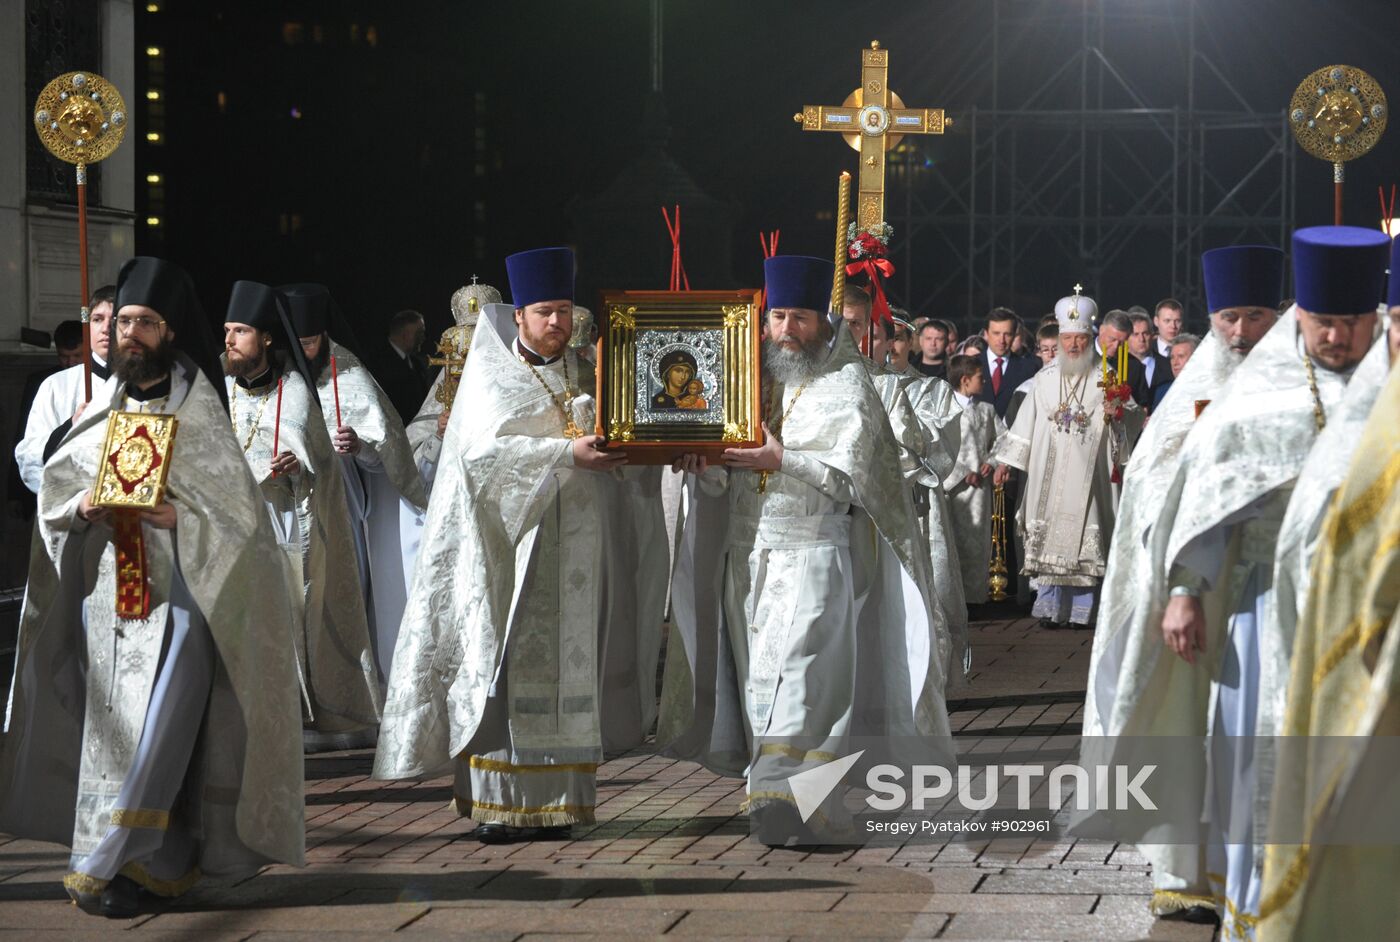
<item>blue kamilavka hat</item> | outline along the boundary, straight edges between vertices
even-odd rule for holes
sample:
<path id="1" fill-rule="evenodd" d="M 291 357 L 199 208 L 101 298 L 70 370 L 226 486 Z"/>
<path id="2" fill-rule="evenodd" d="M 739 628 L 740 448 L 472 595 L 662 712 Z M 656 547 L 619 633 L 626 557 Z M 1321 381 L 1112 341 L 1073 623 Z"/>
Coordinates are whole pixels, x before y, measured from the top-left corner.
<path id="1" fill-rule="evenodd" d="M 1293 259 L 1296 301 L 1298 306 L 1309 313 L 1320 315 L 1351 315 L 1375 313 L 1385 293 L 1385 271 L 1390 249 L 1390 238 L 1379 230 L 1352 226 L 1320 226 L 1296 230 L 1293 239 Z"/>
<path id="2" fill-rule="evenodd" d="M 513 306 L 517 308 L 544 301 L 574 299 L 575 262 L 574 252 L 566 246 L 526 251 L 509 256 L 505 260 Z"/>
<path id="3" fill-rule="evenodd" d="M 830 307 L 833 287 L 834 265 L 833 260 L 804 256 L 773 256 L 764 261 L 766 308 L 796 308 L 813 310 L 825 315 Z"/>
<path id="4" fill-rule="evenodd" d="M 1202 256 L 1202 267 L 1209 312 L 1213 313 L 1227 308 L 1250 307 L 1277 308 L 1283 296 L 1284 253 L 1275 247 L 1259 245 L 1245 245 L 1219 248 L 1206 251 Z"/>

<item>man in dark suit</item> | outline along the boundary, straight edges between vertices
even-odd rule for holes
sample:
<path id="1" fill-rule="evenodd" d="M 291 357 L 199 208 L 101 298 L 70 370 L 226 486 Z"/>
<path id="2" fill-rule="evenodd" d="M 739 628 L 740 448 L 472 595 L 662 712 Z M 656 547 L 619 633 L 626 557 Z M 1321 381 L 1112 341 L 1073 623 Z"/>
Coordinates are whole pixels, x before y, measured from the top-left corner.
<path id="1" fill-rule="evenodd" d="M 985 333 L 988 351 L 982 356 L 983 390 L 975 399 L 991 404 L 999 417 L 1004 419 L 1015 389 L 1039 370 L 1041 362 L 1037 356 L 1011 356 L 1011 345 L 1019 325 L 1016 315 L 1006 307 L 993 308 L 987 318 Z"/>
<path id="2" fill-rule="evenodd" d="M 406 426 L 416 416 L 426 397 L 432 381 L 431 371 L 426 359 L 420 352 L 426 338 L 426 326 L 423 316 L 417 311 L 405 310 L 397 313 L 390 319 L 388 335 L 390 349 L 383 359 L 377 379 Z"/>
<path id="3" fill-rule="evenodd" d="M 1114 309 L 1105 314 L 1100 325 L 1097 344 L 1099 356 L 1108 358 L 1110 369 L 1116 368 L 1119 347 L 1131 337 L 1133 326 L 1130 316 L 1125 311 Z M 1129 356 L 1127 362 L 1127 381 L 1134 401 L 1146 410 L 1151 404 L 1151 397 L 1146 378 L 1145 368 L 1135 357 Z"/>
<path id="4" fill-rule="evenodd" d="M 1146 313 L 1130 312 L 1132 331 L 1128 341 L 1130 353 L 1143 367 L 1151 407 L 1155 407 L 1159 389 L 1170 384 L 1173 378 L 1173 373 L 1169 356 L 1164 356 L 1158 351 L 1151 319 Z"/>

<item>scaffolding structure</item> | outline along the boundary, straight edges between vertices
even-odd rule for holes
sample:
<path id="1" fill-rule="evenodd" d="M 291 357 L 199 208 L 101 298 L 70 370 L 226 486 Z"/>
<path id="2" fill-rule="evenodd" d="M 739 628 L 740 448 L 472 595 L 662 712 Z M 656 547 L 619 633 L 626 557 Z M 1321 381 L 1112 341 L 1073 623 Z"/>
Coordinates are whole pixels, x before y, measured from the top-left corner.
<path id="1" fill-rule="evenodd" d="M 1152 303 L 1166 294 L 1181 299 L 1193 321 L 1205 316 L 1199 257 L 1207 247 L 1252 242 L 1284 246 L 1293 227 L 1296 156 L 1283 104 L 1271 111 L 1256 111 L 1198 44 L 1198 32 L 1219 27 L 1202 23 L 1196 0 L 1162 3 L 1097 0 L 987 0 L 977 13 L 989 17 L 981 42 L 968 47 L 959 85 L 941 95 L 957 122 L 946 141 L 907 138 L 891 156 L 893 199 L 887 212 L 899 238 L 902 264 L 893 285 L 914 312 L 978 319 L 994 305 L 1009 305 L 1032 319 L 1079 280 L 1103 308 Z"/>

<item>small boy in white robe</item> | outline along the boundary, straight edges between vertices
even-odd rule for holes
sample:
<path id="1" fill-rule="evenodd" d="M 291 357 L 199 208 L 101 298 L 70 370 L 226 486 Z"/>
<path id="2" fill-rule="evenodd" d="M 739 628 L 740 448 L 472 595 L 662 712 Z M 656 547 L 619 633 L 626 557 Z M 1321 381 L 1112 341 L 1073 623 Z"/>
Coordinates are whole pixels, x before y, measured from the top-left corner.
<path id="1" fill-rule="evenodd" d="M 991 476 L 993 469 L 991 458 L 995 441 L 1006 429 L 991 404 L 975 400 L 982 391 L 984 380 L 981 361 L 978 356 L 956 355 L 948 361 L 948 380 L 955 388 L 955 399 L 962 409 L 960 420 L 961 442 L 956 463 L 944 480 L 965 593 L 969 604 L 986 603 L 988 595 L 988 574 L 991 557 Z"/>

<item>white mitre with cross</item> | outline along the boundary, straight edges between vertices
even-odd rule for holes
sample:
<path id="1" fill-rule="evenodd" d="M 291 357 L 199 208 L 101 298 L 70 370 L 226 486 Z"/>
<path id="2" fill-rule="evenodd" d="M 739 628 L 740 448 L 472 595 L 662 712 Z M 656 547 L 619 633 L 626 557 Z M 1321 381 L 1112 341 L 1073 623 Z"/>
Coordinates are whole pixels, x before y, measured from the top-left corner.
<path id="1" fill-rule="evenodd" d="M 1063 334 L 1070 333 L 1091 333 L 1098 314 L 1096 302 L 1091 298 L 1081 294 L 1082 286 L 1076 283 L 1073 294 L 1062 298 L 1055 304 L 1055 315 L 1057 319 L 1059 332 Z"/>

